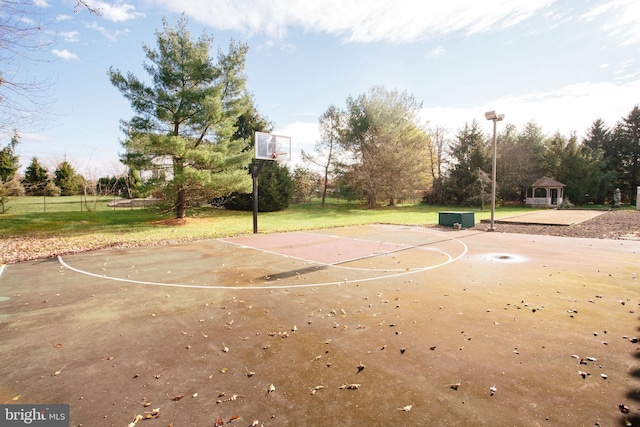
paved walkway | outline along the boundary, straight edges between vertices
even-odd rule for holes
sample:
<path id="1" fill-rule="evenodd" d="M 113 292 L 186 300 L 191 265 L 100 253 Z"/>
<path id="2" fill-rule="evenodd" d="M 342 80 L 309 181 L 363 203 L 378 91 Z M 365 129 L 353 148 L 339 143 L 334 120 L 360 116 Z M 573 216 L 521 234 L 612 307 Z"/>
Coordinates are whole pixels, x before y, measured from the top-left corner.
<path id="1" fill-rule="evenodd" d="M 495 220 L 496 223 L 527 224 L 550 225 L 561 225 L 568 226 L 580 223 L 599 216 L 607 211 L 579 210 L 564 210 L 547 209 L 508 217 L 500 218 Z"/>

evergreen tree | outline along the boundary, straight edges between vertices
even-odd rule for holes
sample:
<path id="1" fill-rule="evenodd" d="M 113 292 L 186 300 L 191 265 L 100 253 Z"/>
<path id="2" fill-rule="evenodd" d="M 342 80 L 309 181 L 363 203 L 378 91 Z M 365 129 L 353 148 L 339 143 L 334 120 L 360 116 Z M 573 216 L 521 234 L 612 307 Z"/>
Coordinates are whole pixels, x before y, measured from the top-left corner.
<path id="1" fill-rule="evenodd" d="M 451 201 L 455 204 L 468 204 L 475 199 L 478 199 L 480 188 L 478 185 L 479 174 L 478 169 L 486 172 L 492 169 L 492 159 L 487 138 L 483 135 L 476 120 L 473 120 L 470 124 L 466 122 L 464 128 L 460 130 L 450 148 L 450 155 L 452 159 L 453 165 L 447 178 L 446 185 Z"/>
<path id="2" fill-rule="evenodd" d="M 614 190 L 613 183 L 616 179 L 617 174 L 615 166 L 615 158 L 617 157 L 614 153 L 611 132 L 606 126 L 602 119 L 597 119 L 587 131 L 586 135 L 582 142 L 582 149 L 583 153 L 597 163 L 600 176 L 599 184 L 587 193 L 586 202 L 593 203 L 602 204 L 611 199 Z"/>
<path id="3" fill-rule="evenodd" d="M 15 153 L 15 148 L 19 143 L 19 136 L 14 129 L 14 133 L 9 143 L 0 150 L 0 181 L 5 183 L 10 181 L 20 167 L 19 158 Z"/>
<path id="4" fill-rule="evenodd" d="M 604 172 L 602 168 L 602 159 L 598 151 L 594 153 L 586 146 L 578 144 L 576 135 L 572 134 L 568 139 L 558 132 L 545 142 L 547 150 L 544 156 L 544 174 L 566 185 L 564 192 L 565 199 L 575 204 L 582 205 L 592 202 L 600 202 L 603 196 L 602 189 L 608 185 L 611 175 Z"/>
<path id="5" fill-rule="evenodd" d="M 49 180 L 48 171 L 38 161 L 37 157 L 33 157 L 31 162 L 25 171 L 24 179 L 22 181 L 27 195 L 38 196 L 43 194 Z"/>
<path id="6" fill-rule="evenodd" d="M 122 160 L 126 164 L 139 170 L 152 170 L 159 177 L 164 170 L 171 179 L 164 189 L 178 218 L 185 217 L 187 207 L 194 198 L 202 195 L 222 197 L 236 191 L 249 191 L 252 183 L 245 169 L 251 158 L 251 153 L 246 151 L 249 141 L 233 138 L 238 118 L 247 110 L 244 69 L 247 45 L 230 42 L 228 55 L 219 51 L 217 64 L 208 57 L 213 38 L 205 34 L 193 41 L 187 27 L 187 19 L 181 18 L 174 29 L 163 20 L 163 31 L 156 31 L 157 49 L 142 46 L 149 63 L 143 65 L 150 77 L 151 85 L 131 74 L 124 75 L 119 71 L 110 68 L 109 74 L 112 83 L 130 102 L 136 116 L 122 125 L 128 136 L 124 144 L 127 151 Z"/>
<path id="7" fill-rule="evenodd" d="M 78 194 L 80 189 L 80 181 L 78 176 L 69 162 L 65 160 L 59 164 L 57 168 L 54 172 L 54 183 L 60 190 L 62 196 L 69 196 Z"/>
<path id="8" fill-rule="evenodd" d="M 618 123 L 614 130 L 612 139 L 613 145 L 617 147 L 618 151 L 617 179 L 616 186 L 620 188 L 623 200 L 635 205 L 636 199 L 636 188 L 640 183 L 640 109 L 637 104 L 629 114 Z"/>

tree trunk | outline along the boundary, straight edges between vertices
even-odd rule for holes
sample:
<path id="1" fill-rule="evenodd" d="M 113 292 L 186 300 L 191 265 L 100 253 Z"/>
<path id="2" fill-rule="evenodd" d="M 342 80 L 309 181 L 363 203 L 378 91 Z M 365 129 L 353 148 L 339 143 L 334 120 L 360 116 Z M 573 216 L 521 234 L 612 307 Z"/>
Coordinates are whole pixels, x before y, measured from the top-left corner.
<path id="1" fill-rule="evenodd" d="M 180 185 L 177 189 L 176 212 L 176 218 L 179 219 L 186 217 L 186 190 L 184 186 Z"/>
<path id="2" fill-rule="evenodd" d="M 321 205 L 324 206 L 325 204 L 327 190 L 328 180 L 328 172 L 325 168 L 325 173 L 324 180 L 322 196 L 322 201 Z"/>
<path id="3" fill-rule="evenodd" d="M 174 180 L 176 192 L 176 201 L 175 205 L 176 213 L 176 219 L 183 219 L 186 215 L 186 187 L 184 181 L 184 164 L 182 159 L 174 157 L 173 162 L 173 166 Z"/>

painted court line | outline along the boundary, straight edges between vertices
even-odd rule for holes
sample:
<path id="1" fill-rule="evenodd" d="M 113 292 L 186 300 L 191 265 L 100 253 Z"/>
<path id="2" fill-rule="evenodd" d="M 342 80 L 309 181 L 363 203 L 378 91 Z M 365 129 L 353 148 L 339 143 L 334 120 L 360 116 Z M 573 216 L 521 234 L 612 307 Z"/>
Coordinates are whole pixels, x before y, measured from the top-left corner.
<path id="1" fill-rule="evenodd" d="M 322 266 L 331 267 L 348 270 L 361 271 L 377 271 L 384 272 L 407 271 L 406 267 L 401 269 L 389 268 L 379 268 L 381 269 L 369 268 L 351 267 L 340 265 L 345 263 L 352 262 L 364 259 L 371 258 L 409 249 L 413 248 L 416 246 L 404 245 L 405 247 L 390 251 L 367 255 L 350 259 L 342 260 L 331 263 L 327 263 L 319 261 L 281 253 L 276 251 L 249 245 L 224 239 L 219 239 L 220 241 L 240 247 L 254 250 L 287 258 L 295 259 L 301 261 L 316 264 Z M 326 236 L 341 239 L 351 239 L 338 236 L 328 235 L 313 233 L 303 233 L 310 235 L 326 237 Z M 425 267 L 417 267 L 408 270 L 421 270 Z M 450 258 L 452 257 L 447 253 L 435 250 L 442 253 Z"/>
<path id="2" fill-rule="evenodd" d="M 61 255 L 57 257 L 60 264 L 71 271 L 81 274 L 105 280 L 135 284 L 154 286 L 181 288 L 204 289 L 231 290 L 261 290 L 284 289 L 320 287 L 356 283 L 360 283 L 398 277 L 434 269 L 451 263 L 461 258 L 467 253 L 468 249 L 467 245 L 458 239 L 451 239 L 462 246 L 463 250 L 461 254 L 455 257 L 443 251 L 448 256 L 448 260 L 436 265 L 413 269 L 399 271 L 393 274 L 359 279 L 346 280 L 308 284 L 283 285 L 239 286 L 205 285 L 195 285 L 172 283 L 164 283 L 121 278 L 93 273 L 73 267 L 65 262 Z M 239 246 L 245 245 L 229 242 L 221 239 L 219 240 Z M 286 258 L 294 258 L 292 257 L 275 253 Z M 340 267 L 338 266 L 328 265 L 332 267 Z M 367 271 L 376 271 L 370 269 Z"/>

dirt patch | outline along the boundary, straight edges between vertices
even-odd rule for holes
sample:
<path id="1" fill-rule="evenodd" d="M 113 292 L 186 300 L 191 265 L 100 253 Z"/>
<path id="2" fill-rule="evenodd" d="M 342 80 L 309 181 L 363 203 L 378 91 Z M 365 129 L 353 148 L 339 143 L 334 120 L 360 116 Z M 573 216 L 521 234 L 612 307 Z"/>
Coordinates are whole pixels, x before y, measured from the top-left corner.
<path id="1" fill-rule="evenodd" d="M 152 224 L 156 225 L 169 226 L 182 226 L 187 224 L 188 218 L 168 218 L 170 219 L 166 219 L 152 222 Z"/>
<path id="2" fill-rule="evenodd" d="M 568 226 L 557 225 L 515 224 L 501 223 L 495 224 L 496 231 L 506 233 L 532 234 L 584 238 L 611 239 L 640 239 L 640 211 L 624 210 L 612 210 L 584 222 Z M 479 223 L 474 229 L 482 230 L 484 231 L 489 229 L 490 225 L 485 223 Z"/>

